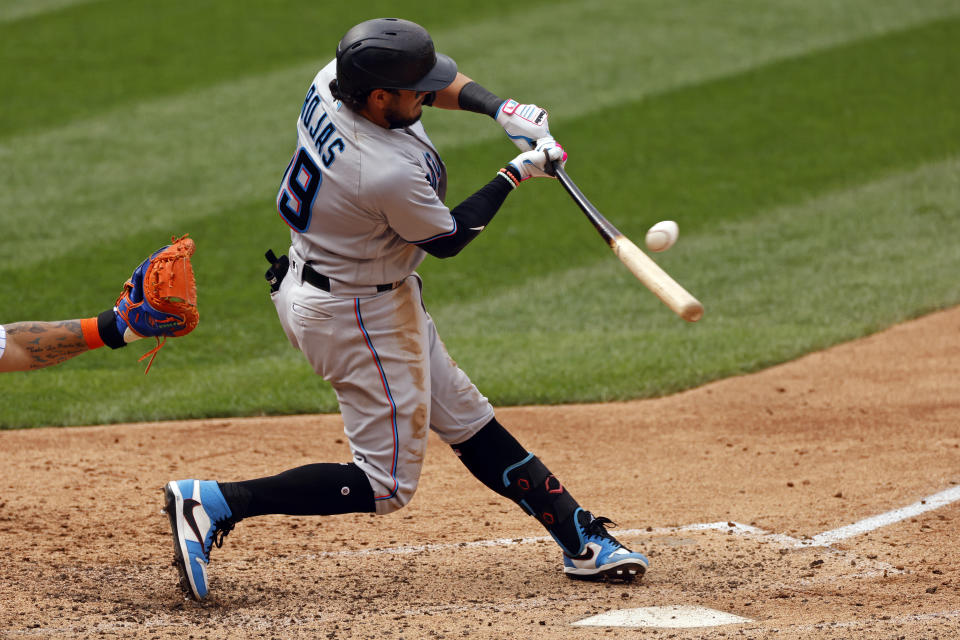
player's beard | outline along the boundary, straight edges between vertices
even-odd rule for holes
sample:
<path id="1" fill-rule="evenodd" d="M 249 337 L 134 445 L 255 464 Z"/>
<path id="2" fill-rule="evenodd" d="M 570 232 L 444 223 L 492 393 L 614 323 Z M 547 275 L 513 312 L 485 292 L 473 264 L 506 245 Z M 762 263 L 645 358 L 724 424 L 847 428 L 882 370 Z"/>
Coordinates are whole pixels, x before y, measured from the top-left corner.
<path id="1" fill-rule="evenodd" d="M 384 111 L 383 116 L 388 123 L 390 129 L 406 128 L 416 123 L 422 117 L 422 109 L 413 117 L 400 115 L 395 109 L 389 108 Z"/>

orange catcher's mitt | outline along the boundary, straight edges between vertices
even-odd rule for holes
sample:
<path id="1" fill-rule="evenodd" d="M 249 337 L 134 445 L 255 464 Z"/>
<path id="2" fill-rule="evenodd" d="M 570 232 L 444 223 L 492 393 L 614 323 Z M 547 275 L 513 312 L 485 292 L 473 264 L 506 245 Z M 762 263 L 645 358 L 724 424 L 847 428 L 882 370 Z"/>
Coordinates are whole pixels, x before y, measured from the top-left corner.
<path id="1" fill-rule="evenodd" d="M 195 250 L 194 241 L 186 235 L 179 238 L 173 237 L 170 244 L 156 251 L 136 269 L 130 279 L 125 282 L 123 291 L 116 303 L 117 326 L 122 336 L 129 331 L 140 337 L 156 337 L 159 345 L 145 356 L 154 355 L 168 336 L 178 337 L 188 334 L 197 326 L 199 319 L 195 278 L 190 258 Z"/>

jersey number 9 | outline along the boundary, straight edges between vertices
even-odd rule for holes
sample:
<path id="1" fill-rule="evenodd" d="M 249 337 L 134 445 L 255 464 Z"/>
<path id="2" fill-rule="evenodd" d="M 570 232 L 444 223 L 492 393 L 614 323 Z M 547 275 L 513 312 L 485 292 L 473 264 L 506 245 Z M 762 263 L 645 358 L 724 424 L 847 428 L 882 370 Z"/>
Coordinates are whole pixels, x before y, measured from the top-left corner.
<path id="1" fill-rule="evenodd" d="M 322 181 L 322 174 L 320 169 L 313 161 L 305 149 L 301 147 L 291 162 L 285 175 L 277 199 L 277 206 L 279 214 L 292 229 L 300 233 L 306 232 L 311 222 L 313 204 Z"/>

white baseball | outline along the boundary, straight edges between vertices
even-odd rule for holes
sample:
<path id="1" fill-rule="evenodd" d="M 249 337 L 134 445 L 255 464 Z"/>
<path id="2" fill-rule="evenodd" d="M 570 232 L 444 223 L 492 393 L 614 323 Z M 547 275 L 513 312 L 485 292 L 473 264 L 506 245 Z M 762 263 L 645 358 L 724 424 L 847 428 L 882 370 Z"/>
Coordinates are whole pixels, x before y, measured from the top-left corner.
<path id="1" fill-rule="evenodd" d="M 653 252 L 660 252 L 665 251 L 673 246 L 677 240 L 679 235 L 679 228 L 677 222 L 670 220 L 659 222 L 652 226 L 646 234 L 646 245 L 649 250 Z"/>

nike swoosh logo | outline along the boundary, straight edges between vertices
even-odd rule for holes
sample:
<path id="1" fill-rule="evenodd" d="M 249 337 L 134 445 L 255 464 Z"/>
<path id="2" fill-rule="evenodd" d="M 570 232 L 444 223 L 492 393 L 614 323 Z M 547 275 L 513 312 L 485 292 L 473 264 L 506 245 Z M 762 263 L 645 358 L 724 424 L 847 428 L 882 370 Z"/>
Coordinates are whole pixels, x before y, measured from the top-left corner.
<path id="1" fill-rule="evenodd" d="M 474 227 L 470 228 L 471 231 L 481 231 L 485 228 L 485 224 L 484 226 Z"/>
<path id="2" fill-rule="evenodd" d="M 200 543 L 202 548 L 204 545 L 204 537 L 201 533 L 193 512 L 195 508 L 201 506 L 200 502 L 190 498 L 184 500 L 183 507 L 184 519 Z"/>

